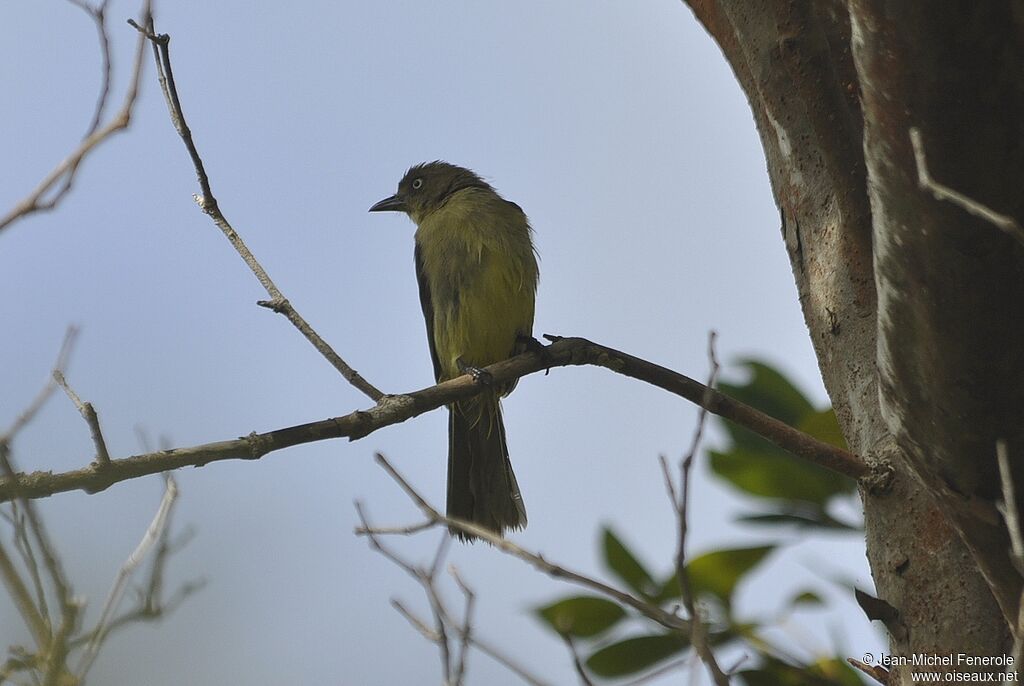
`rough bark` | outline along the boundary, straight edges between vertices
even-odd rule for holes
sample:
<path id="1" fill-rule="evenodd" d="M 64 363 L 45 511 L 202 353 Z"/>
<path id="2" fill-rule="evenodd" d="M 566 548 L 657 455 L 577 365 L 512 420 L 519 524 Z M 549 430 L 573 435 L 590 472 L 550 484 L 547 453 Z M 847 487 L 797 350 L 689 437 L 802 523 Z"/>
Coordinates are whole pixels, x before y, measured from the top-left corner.
<path id="1" fill-rule="evenodd" d="M 994 450 L 997 439 L 1007 439 L 1011 456 L 1022 454 L 1024 441 L 1024 247 L 1007 233 L 920 189 L 908 129 L 920 129 L 930 172 L 944 183 L 993 208 L 1017 216 L 1024 207 L 1024 30 L 1024 6 L 1001 2 L 960 2 L 943 5 L 940 12 L 928 4 L 853 0 L 855 56 L 866 114 L 865 146 L 874 216 L 876 278 L 879 297 L 879 357 L 883 415 L 915 470 L 941 502 L 942 509 L 970 547 L 1009 619 L 1016 620 L 1022 580 L 1010 561 L 1005 527 L 993 504 L 1001 491 Z"/>
<path id="2" fill-rule="evenodd" d="M 801 304 L 825 383 L 850 448 L 872 461 L 889 463 L 896 475 L 885 492 L 865 483 L 862 488 L 868 553 L 878 596 L 897 610 L 889 624 L 892 654 L 1001 653 L 1010 636 L 995 599 L 955 528 L 970 541 L 978 533 L 988 554 L 1005 556 L 999 521 L 950 516 L 949 492 L 992 498 L 990 424 L 1002 431 L 1020 431 L 1022 377 L 1003 380 L 1000 402 L 985 397 L 994 354 L 1002 365 L 1023 358 L 1007 337 L 1024 325 L 1023 316 L 1012 326 L 999 323 L 998 310 L 1007 313 L 1024 305 L 1020 283 L 1011 284 L 1016 263 L 1005 255 L 990 269 L 986 261 L 993 251 L 1014 252 L 1004 235 L 955 217 L 956 234 L 945 235 L 946 248 L 935 253 L 911 217 L 879 207 L 880 198 L 915 196 L 905 207 L 911 215 L 926 205 L 936 214 L 955 212 L 918 191 L 906 128 L 910 125 L 903 98 L 892 98 L 920 73 L 949 68 L 956 59 L 913 44 L 922 32 L 936 31 L 930 42 L 950 37 L 914 16 L 871 16 L 871 27 L 850 16 L 887 3 L 798 0 L 687 0 L 696 15 L 721 47 L 749 100 L 762 141 Z M 911 260 L 939 279 L 949 270 L 958 275 L 943 292 L 973 290 L 973 298 L 961 293 L 956 314 L 946 313 L 930 292 L 892 283 L 893 278 L 917 279 L 905 264 Z M 948 93 L 920 105 L 944 123 L 924 128 L 941 146 L 951 129 L 968 124 L 985 105 L 979 103 L 951 120 L 942 119 L 944 109 L 956 104 L 959 97 Z M 945 478 L 915 478 L 931 464 L 957 464 L 973 476 L 952 492 Z M 981 303 L 985 292 L 969 282 L 982 272 L 992 291 L 998 278 L 1017 305 Z M 1019 209 L 1020 193 L 1011 204 L 1006 194 L 984 192 L 982 197 L 1007 212 Z M 959 145 L 937 163 L 935 174 L 945 174 L 967 145 Z M 920 16 L 947 13 L 946 5 L 916 3 Z M 964 231 L 985 232 L 988 242 L 974 250 Z M 880 262 L 873 245 L 903 243 Z M 982 165 L 974 164 L 949 179 L 966 182 Z M 1003 126 L 1004 146 L 1016 144 L 1020 137 Z M 975 512 L 965 496 L 959 495 L 957 512 Z M 971 407 L 958 401 L 966 383 L 971 387 Z M 891 146 L 899 155 L 876 155 L 875 145 Z M 1014 53 L 1004 75 L 1024 64 Z M 963 327 L 973 330 L 954 344 L 943 339 L 961 335 Z M 1019 147 L 998 157 L 1018 160 Z M 894 235 L 893 223 L 916 239 Z M 958 75 L 977 79 L 974 65 Z M 909 676 L 898 672 L 893 683 L 909 682 Z M 973 182 L 964 184 L 968 192 L 982 190 Z M 887 363 L 879 375 L 879 349 Z M 977 60 L 994 59 L 994 47 Z M 934 432 L 936 421 L 946 424 L 943 432 Z M 1014 403 L 999 414 L 999 402 Z M 909 54 L 886 52 L 898 46 Z M 1006 420 L 1016 412 L 1016 425 Z"/>

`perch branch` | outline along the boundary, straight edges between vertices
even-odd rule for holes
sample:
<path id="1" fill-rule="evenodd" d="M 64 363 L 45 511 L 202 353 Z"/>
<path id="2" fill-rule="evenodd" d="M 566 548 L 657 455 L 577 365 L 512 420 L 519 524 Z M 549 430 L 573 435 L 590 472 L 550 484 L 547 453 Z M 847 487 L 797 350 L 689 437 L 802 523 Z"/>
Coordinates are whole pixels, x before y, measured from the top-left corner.
<path id="1" fill-rule="evenodd" d="M 34 472 L 0 479 L 0 503 L 17 497 L 38 498 L 73 490 L 95 493 L 125 480 L 189 466 L 202 466 L 212 462 L 231 459 L 257 459 L 271 452 L 297 445 L 334 438 L 359 439 L 383 427 L 404 421 L 457 400 L 475 395 L 483 389 L 472 377 L 466 375 L 407 394 L 383 397 L 374 407 L 342 416 L 219 442 L 147 453 L 112 461 L 101 468 L 94 464 L 64 473 Z M 873 474 L 867 464 L 857 455 L 809 436 L 749 406 L 683 375 L 647 361 L 580 338 L 562 338 L 539 352 L 528 352 L 485 368 L 497 384 L 551 368 L 574 365 L 596 365 L 653 385 L 704 407 L 711 413 L 736 422 L 797 456 L 852 478 L 862 478 Z"/>

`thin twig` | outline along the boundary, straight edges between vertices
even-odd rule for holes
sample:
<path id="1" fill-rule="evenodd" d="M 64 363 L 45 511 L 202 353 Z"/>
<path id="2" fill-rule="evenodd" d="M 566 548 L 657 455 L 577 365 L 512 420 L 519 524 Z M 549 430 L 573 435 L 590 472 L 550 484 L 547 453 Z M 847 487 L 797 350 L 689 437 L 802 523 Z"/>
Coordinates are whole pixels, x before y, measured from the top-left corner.
<path id="1" fill-rule="evenodd" d="M 423 620 L 418 617 L 411 611 L 400 601 L 393 598 L 390 602 L 393 607 L 422 635 L 430 642 L 437 643 L 440 639 L 439 634 L 428 626 Z"/>
<path id="2" fill-rule="evenodd" d="M 30 532 L 54 590 L 62 617 L 67 615 L 73 603 L 69 583 L 65 574 L 62 563 L 43 522 L 31 500 L 21 497 L 20 505 Z M 5 475 L 5 479 L 17 481 L 18 477 L 7 449 L 3 446 L 0 450 L 0 471 Z"/>
<path id="3" fill-rule="evenodd" d="M 132 73 L 121 109 L 103 126 L 94 130 L 79 144 L 78 148 L 62 161 L 23 199 L 16 204 L 7 214 L 0 218 L 0 232 L 19 219 L 36 212 L 52 210 L 71 189 L 77 172 L 84 158 L 99 145 L 113 135 L 128 128 L 137 98 L 143 63 L 142 57 L 146 39 L 141 36 L 137 44 Z M 142 12 L 143 24 L 147 24 L 151 11 L 151 0 L 144 0 Z M 48 200 L 43 197 L 54 189 L 58 188 Z"/>
<path id="4" fill-rule="evenodd" d="M 593 682 L 589 677 L 586 671 L 572 636 L 570 633 L 561 633 L 560 635 L 569 651 L 573 661 L 574 668 L 583 686 L 594 686 Z"/>
<path id="5" fill-rule="evenodd" d="M 712 330 L 709 334 L 708 353 L 710 367 L 704 402 L 702 402 L 690 449 L 681 462 L 679 497 L 672 502 L 677 513 L 678 531 L 676 562 L 677 578 L 683 603 L 691 619 L 690 641 L 717 686 L 728 686 L 729 678 L 719 666 L 709 643 L 706 629 L 690 581 L 687 569 L 685 552 L 688 529 L 688 518 L 690 483 L 690 475 L 695 456 L 702 440 L 707 417 L 708 396 L 715 385 L 720 368 L 715 351 L 716 333 Z M 663 457 L 662 466 L 669 481 L 669 491 L 674 497 L 675 491 L 671 484 L 670 474 Z"/>
<path id="6" fill-rule="evenodd" d="M 12 501 L 12 512 L 9 518 L 13 526 L 15 545 L 29 572 L 35 593 L 34 599 L 4 546 L 0 543 L 0 576 L 35 641 L 39 652 L 60 652 L 61 648 L 53 645 L 49 608 L 38 562 L 33 549 L 33 539 L 37 542 L 57 593 L 63 620 L 71 617 L 70 600 L 61 566 L 52 549 L 46 532 L 31 502 L 14 497 Z M 51 377 L 25 410 L 18 415 L 11 425 L 0 437 L 0 470 L 8 480 L 17 483 L 18 477 L 10 453 L 10 444 L 17 433 L 35 417 L 57 386 Z M 54 373 L 66 368 L 77 334 L 76 327 L 68 327 L 53 367 Z M 62 622 L 59 630 L 68 631 L 67 622 Z"/>
<path id="7" fill-rule="evenodd" d="M 100 491 L 125 480 L 189 466 L 202 466 L 212 462 L 231 459 L 255 459 L 287 447 L 339 437 L 361 438 L 383 427 L 401 422 L 452 402 L 476 395 L 484 389 L 471 376 L 465 375 L 406 395 L 386 395 L 372 409 L 356 411 L 344 416 L 247 436 L 233 440 L 154 452 L 114 460 L 101 469 L 95 465 L 60 473 L 46 471 L 20 475 L 17 481 L 0 478 L 0 503 L 16 497 L 39 498 L 70 490 Z M 540 371 L 561 366 L 593 364 L 651 384 L 705 407 L 708 411 L 733 421 L 797 456 L 852 478 L 879 477 L 861 458 L 843 449 L 816 439 L 741 402 L 727 396 L 681 374 L 625 353 L 579 338 L 563 338 L 539 352 L 526 353 L 485 368 L 497 385 Z"/>
<path id="8" fill-rule="evenodd" d="M 1005 520 L 1011 544 L 1011 550 L 1018 563 L 1018 569 L 1024 572 L 1024 536 L 1021 528 L 1019 512 L 1016 501 L 1015 487 L 1010 465 L 1006 441 L 1001 439 L 996 442 L 996 453 L 1001 482 L 1003 501 L 997 506 Z"/>
<path id="9" fill-rule="evenodd" d="M 921 189 L 930 192 L 936 200 L 951 202 L 967 212 L 991 224 L 1009 235 L 1024 245 L 1024 229 L 1013 217 L 1000 213 L 969 197 L 933 179 L 929 172 L 920 130 L 916 127 L 910 127 L 909 134 L 915 158 L 918 177 L 918 184 Z"/>
<path id="10" fill-rule="evenodd" d="M 3 582 L 19 614 L 25 623 L 39 651 L 44 651 L 50 640 L 50 628 L 47 620 L 40 612 L 34 603 L 32 595 L 2 543 L 0 543 L 0 578 Z"/>
<path id="11" fill-rule="evenodd" d="M 1003 500 L 997 506 L 1005 521 L 1011 544 L 1011 551 L 1018 572 L 1024 573 L 1024 537 L 1021 526 L 1019 510 L 1016 501 L 1016 491 L 1011 468 L 1006 440 L 996 440 L 996 454 L 1000 476 Z M 1024 655 L 1024 590 L 1019 602 L 1017 625 L 1012 627 L 1014 638 L 1012 651 L 1013 661 L 1007 670 L 1016 672 Z"/>
<path id="12" fill-rule="evenodd" d="M 63 372 L 65 371 L 79 331 L 76 326 L 69 326 L 66 330 L 56 361 L 46 382 L 37 395 L 24 410 L 18 416 L 7 430 L 0 435 L 0 443 L 9 444 L 17 433 L 32 420 L 45 404 L 56 388 L 56 382 L 53 377 L 53 373 L 58 371 Z"/>
<path id="13" fill-rule="evenodd" d="M 67 658 L 70 645 L 70 637 L 76 628 L 78 616 L 81 609 L 81 602 L 70 599 L 67 603 L 62 606 L 62 614 L 60 624 L 54 633 L 47 651 L 47 662 L 45 675 L 42 682 L 42 686 L 58 686 L 68 682 Z"/>
<path id="14" fill-rule="evenodd" d="M 66 381 L 64 374 L 59 370 L 54 370 L 53 377 L 57 384 L 62 388 L 81 414 L 89 427 L 91 435 L 96 451 L 95 461 L 102 467 L 110 464 L 111 459 L 99 424 L 98 415 L 93 406 L 90 402 L 83 402 Z"/>
<path id="15" fill-rule="evenodd" d="M 101 122 L 104 111 L 108 103 L 112 76 L 112 58 L 109 37 L 106 22 L 106 11 L 110 0 L 103 0 L 96 8 L 81 0 L 68 0 L 74 5 L 78 7 L 88 14 L 96 26 L 101 51 L 102 69 L 101 86 L 92 120 L 85 135 L 86 138 L 97 130 Z"/>
<path id="16" fill-rule="evenodd" d="M 436 584 L 437 575 L 449 548 L 450 538 L 447 534 L 442 534 L 434 559 L 429 571 L 417 570 L 425 586 L 428 590 L 427 596 L 434 619 L 434 623 L 438 638 L 437 644 L 439 649 L 445 685 L 461 686 L 460 681 L 453 681 L 452 677 L 455 670 L 453 663 L 453 657 L 444 619 L 446 612 Z"/>
<path id="17" fill-rule="evenodd" d="M 482 539 L 501 551 L 528 563 L 545 574 L 594 590 L 623 604 L 631 607 L 650 619 L 668 628 L 689 631 L 689 622 L 656 606 L 602 582 L 548 561 L 540 555 L 526 550 L 489 530 L 467 521 L 443 515 L 426 501 L 387 460 L 381 453 L 375 453 L 376 460 L 431 521 Z M 377 531 L 363 526 L 355 531 L 361 535 L 377 535 Z"/>
<path id="18" fill-rule="evenodd" d="M 78 680 L 83 681 L 94 662 L 105 639 L 109 632 L 109 625 L 123 596 L 128 581 L 147 554 L 160 539 L 165 537 L 171 512 L 178 495 L 177 483 L 169 474 L 166 478 L 164 493 L 157 511 L 139 543 L 118 571 L 92 635 L 79 662 L 77 670 Z"/>
<path id="19" fill-rule="evenodd" d="M 463 595 L 464 601 L 464 612 L 461 625 L 459 655 L 455 668 L 454 682 L 458 684 L 464 683 L 468 653 L 472 640 L 472 622 L 475 606 L 475 594 L 469 586 L 462 579 L 454 565 L 449 565 L 449 572 Z"/>
<path id="20" fill-rule="evenodd" d="M 422 530 L 422 527 L 392 527 L 382 528 L 370 525 L 363 504 L 357 501 L 355 505 L 361 524 L 356 530 L 357 534 L 367 536 L 372 548 L 415 579 L 420 584 L 444 626 L 444 632 L 432 628 L 397 599 L 392 599 L 391 604 L 412 626 L 428 640 L 439 645 L 448 641 L 448 631 L 454 632 L 460 639 L 460 647 L 458 658 L 450 669 L 451 679 L 445 683 L 457 686 L 465 680 L 467 651 L 471 645 L 514 673 L 531 686 L 549 686 L 549 684 L 532 674 L 521 665 L 475 633 L 472 627 L 472 619 L 475 595 L 453 567 L 448 568 L 465 598 L 465 604 L 462 622 L 457 622 L 448 611 L 437 587 L 437 573 L 444 554 L 436 554 L 429 572 L 407 561 L 380 540 L 382 534 L 406 534 L 409 529 Z M 439 553 L 443 553 L 445 547 L 439 547 Z M 449 538 L 445 527 L 444 538 Z M 452 659 L 449 647 L 448 660 Z M 432 521 L 430 526 L 440 526 Z"/>
<path id="21" fill-rule="evenodd" d="M 31 540 L 28 534 L 28 527 L 25 515 L 20 510 L 20 500 L 11 501 L 12 516 L 11 520 L 14 531 L 15 546 L 22 558 L 24 568 L 28 570 L 36 596 L 36 605 L 42 617 L 49 618 L 50 613 L 45 589 L 40 571 L 40 566 L 36 557 Z M 0 450 L 7 449 L 0 446 Z"/>
<path id="22" fill-rule="evenodd" d="M 186 122 L 176 87 L 169 52 L 170 37 L 166 34 L 155 34 L 151 24 L 146 30 L 133 24 L 142 34 L 152 41 L 157 57 L 157 67 L 161 84 L 174 126 L 185 145 L 193 164 L 201 190 L 201 195 L 194 196 L 199 206 L 223 233 L 269 295 L 271 300 L 257 302 L 262 306 L 285 316 L 302 334 L 335 368 L 346 380 L 372 400 L 378 401 L 384 394 L 367 381 L 343 360 L 319 334 L 313 329 L 284 296 L 223 214 L 213 193 L 205 167 Z"/>

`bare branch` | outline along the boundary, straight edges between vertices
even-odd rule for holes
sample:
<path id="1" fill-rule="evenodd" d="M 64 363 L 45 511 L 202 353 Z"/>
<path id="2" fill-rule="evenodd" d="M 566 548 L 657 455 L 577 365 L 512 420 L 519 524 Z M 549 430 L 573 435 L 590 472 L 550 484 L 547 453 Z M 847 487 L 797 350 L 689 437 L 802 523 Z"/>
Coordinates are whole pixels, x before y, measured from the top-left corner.
<path id="1" fill-rule="evenodd" d="M 263 433 L 254 432 L 242 438 L 190 447 L 165 450 L 113 460 L 101 469 L 94 465 L 62 473 L 38 472 L 0 479 L 0 503 L 16 497 L 37 498 L 72 490 L 101 491 L 121 481 L 189 466 L 199 466 L 226 459 L 255 459 L 284 448 L 338 437 L 361 438 L 383 427 L 401 422 L 452 402 L 478 394 L 483 389 L 471 376 L 465 375 L 412 393 L 385 396 L 372 408 L 343 416 Z M 646 382 L 703 406 L 710 412 L 736 422 L 797 456 L 853 478 L 880 478 L 861 458 L 843 449 L 811 437 L 749 406 L 712 389 L 690 378 L 628 354 L 579 338 L 562 338 L 539 352 L 528 352 L 485 368 L 497 384 L 540 371 L 562 366 L 592 364 Z"/>
<path id="2" fill-rule="evenodd" d="M 41 652 L 48 645 L 50 637 L 50 629 L 47 620 L 40 612 L 33 601 L 33 597 L 3 545 L 0 543 L 0 578 L 3 582 L 18 612 L 28 628 L 37 647 Z"/>
<path id="3" fill-rule="evenodd" d="M 1016 500 L 1016 491 L 1010 465 L 1007 445 L 1005 440 L 997 440 L 996 445 L 996 454 L 1000 476 L 1003 500 L 996 505 L 1005 520 L 1011 544 L 1011 550 L 1017 570 L 1024 573 L 1024 536 L 1021 529 L 1020 514 Z M 1008 670 L 1017 670 L 1024 655 L 1024 591 L 1020 600 L 1016 625 L 1011 627 L 1014 638 L 1012 651 L 1013 661 Z"/>
<path id="4" fill-rule="evenodd" d="M 476 596 L 452 566 L 449 570 L 465 599 L 465 604 L 462 623 L 457 622 L 448 610 L 437 586 L 437 576 L 450 538 L 445 528 L 441 544 L 428 571 L 406 560 L 380 540 L 379 536 L 386 533 L 406 534 L 411 530 L 420 531 L 422 527 L 400 527 L 380 528 L 369 525 L 362 503 L 356 502 L 356 508 L 361 524 L 356 530 L 357 534 L 366 535 L 374 549 L 415 579 L 423 588 L 435 616 L 435 629 L 431 627 L 399 601 L 393 598 L 391 604 L 411 625 L 429 641 L 438 645 L 441 652 L 446 685 L 459 686 L 464 683 L 469 645 L 473 646 L 504 666 L 532 686 L 550 686 L 473 632 L 471 623 Z M 449 630 L 459 636 L 460 644 L 457 660 L 453 655 L 450 645 Z M 430 526 L 438 526 L 437 522 L 431 521 Z"/>
<path id="5" fill-rule="evenodd" d="M 472 641 L 472 620 L 475 607 L 475 594 L 469 586 L 462 579 L 454 565 L 449 565 L 449 572 L 464 596 L 464 611 L 460 636 L 459 658 L 456 664 L 454 680 L 455 684 L 461 684 L 464 680 L 466 669 L 466 662 L 469 648 Z M 445 539 L 449 540 L 446 533 Z"/>
<path id="6" fill-rule="evenodd" d="M 87 130 L 86 137 L 95 132 L 101 123 L 103 113 L 108 103 L 112 74 L 112 59 L 108 32 L 106 22 L 106 10 L 110 0 L 103 0 L 96 8 L 81 0 L 68 0 L 74 5 L 78 7 L 88 14 L 96 26 L 101 51 L 102 69 L 101 87 L 93 117 Z"/>
<path id="7" fill-rule="evenodd" d="M 119 570 L 103 608 L 99 619 L 79 663 L 77 670 L 79 680 L 84 681 L 85 677 L 95 660 L 103 643 L 109 632 L 110 623 L 122 598 L 129 579 L 148 553 L 158 541 L 166 537 L 171 512 L 178 495 L 177 485 L 172 476 L 167 475 L 164 492 L 156 514 L 146 530 L 142 539 Z"/>
<path id="8" fill-rule="evenodd" d="M 379 401 L 384 394 L 366 380 L 345 362 L 317 332 L 313 329 L 284 296 L 223 214 L 211 189 L 210 181 L 185 119 L 174 81 L 169 52 L 170 37 L 166 34 L 155 34 L 150 24 L 146 30 L 134 25 L 144 35 L 152 41 L 157 57 L 157 68 L 161 84 L 174 126 L 184 143 L 193 163 L 201 189 L 201 194 L 194 197 L 204 213 L 208 214 L 229 241 L 269 295 L 271 300 L 257 302 L 262 306 L 285 316 L 337 371 L 356 388 L 375 401 Z"/>
<path id="9" fill-rule="evenodd" d="M 28 530 L 28 526 L 25 515 L 21 512 L 20 501 L 15 500 L 10 503 L 12 512 L 9 519 L 13 528 L 13 536 L 16 548 L 21 556 L 24 567 L 28 572 L 31 579 L 36 596 L 36 606 L 41 616 L 45 618 L 50 618 L 48 603 L 38 561 L 36 557 Z"/>
<path id="10" fill-rule="evenodd" d="M 10 516 L 5 515 L 13 527 L 15 545 L 29 573 L 35 593 L 34 599 L 4 546 L 0 543 L 0 575 L 19 612 L 29 629 L 39 652 L 60 652 L 52 645 L 53 637 L 46 594 L 32 542 L 37 542 L 58 594 L 62 621 L 59 631 L 63 637 L 70 629 L 68 621 L 73 622 L 76 609 L 72 607 L 61 567 L 50 545 L 48 536 L 31 502 L 14 499 Z M 16 472 L 10 454 L 10 444 L 17 433 L 33 419 L 57 387 L 51 377 L 26 409 L 19 414 L 7 431 L 0 435 L 0 470 L 7 478 L 17 480 Z M 52 371 L 57 374 L 66 367 L 77 333 L 76 327 L 68 327 Z"/>
<path id="11" fill-rule="evenodd" d="M 123 103 L 121 108 L 106 125 L 91 131 L 77 148 L 48 174 L 29 195 L 15 205 L 7 214 L 0 218 L 0 233 L 17 220 L 34 213 L 54 209 L 63 198 L 71 189 L 77 172 L 81 163 L 90 152 L 113 135 L 126 129 L 129 125 L 137 97 L 143 62 L 142 57 L 146 39 L 141 36 L 137 43 L 133 69 Z M 151 11 L 151 0 L 144 0 L 142 12 L 142 20 L 144 24 L 148 22 Z M 43 198 L 55 188 L 57 189 L 50 198 Z"/>
<path id="12" fill-rule="evenodd" d="M 589 677 L 585 669 L 578 651 L 576 648 L 572 635 L 568 633 L 559 634 L 567 646 L 573 661 L 574 668 L 583 686 L 594 686 L 593 682 Z"/>
<path id="13" fill-rule="evenodd" d="M 391 599 L 391 604 L 410 624 L 414 628 L 430 642 L 437 643 L 440 639 L 439 634 L 413 613 L 400 601 L 396 599 Z"/>
<path id="14" fill-rule="evenodd" d="M 721 669 L 710 646 L 700 609 L 694 596 L 686 566 L 685 548 L 688 531 L 688 514 L 690 475 L 694 459 L 701 442 L 707 419 L 707 406 L 709 402 L 709 396 L 716 382 L 720 367 L 715 352 L 716 333 L 712 330 L 709 335 L 708 354 L 710 365 L 709 377 L 690 448 L 680 464 L 681 477 L 678 501 L 675 497 L 676 489 L 672 486 L 671 477 L 664 457 L 661 462 L 667 481 L 669 493 L 673 496 L 673 506 L 676 511 L 678 524 L 678 536 L 676 560 L 676 572 L 681 595 L 691 621 L 690 639 L 695 651 L 707 668 L 717 686 L 728 686 L 729 678 Z"/>
<path id="15" fill-rule="evenodd" d="M 62 563 L 43 522 L 31 500 L 21 497 L 20 506 L 31 534 L 55 592 L 62 617 L 67 617 L 73 610 L 74 602 L 71 596 L 70 587 L 63 569 Z M 17 484 L 19 476 L 16 472 L 6 446 L 0 446 L 0 471 L 5 475 L 5 479 Z"/>
<path id="16" fill-rule="evenodd" d="M 59 370 L 54 370 L 53 377 L 56 382 L 66 393 L 87 423 L 96 449 L 96 461 L 100 467 L 110 464 L 110 457 L 99 423 L 98 416 L 92 404 L 88 402 L 83 402 L 66 381 L 64 374 Z"/>
<path id="17" fill-rule="evenodd" d="M 0 434 L 0 443 L 9 444 L 16 434 L 35 417 L 52 394 L 56 387 L 56 382 L 53 377 L 53 373 L 65 371 L 78 334 L 78 328 L 74 326 L 68 326 L 55 363 L 51 371 L 51 375 L 40 391 L 24 411 L 17 417 L 9 428 L 4 433 Z"/>
<path id="18" fill-rule="evenodd" d="M 1013 217 L 1000 213 L 957 191 L 934 180 L 928 170 L 920 129 L 912 126 L 909 130 L 909 135 L 914 153 L 918 177 L 918 184 L 921 189 L 930 192 L 936 200 L 950 202 L 971 214 L 991 224 L 1024 244 L 1024 229 Z"/>
<path id="19" fill-rule="evenodd" d="M 562 579 L 598 592 L 636 610 L 650 619 L 668 628 L 689 631 L 689 622 L 656 606 L 597 580 L 548 561 L 538 554 L 530 552 L 493 532 L 470 522 L 445 516 L 429 504 L 380 453 L 375 453 L 376 460 L 421 510 L 426 517 L 437 524 L 461 531 L 481 539 L 503 552 L 526 562 L 542 572 L 554 578 Z M 364 526 L 356 530 L 359 535 L 377 535 L 375 530 Z"/>

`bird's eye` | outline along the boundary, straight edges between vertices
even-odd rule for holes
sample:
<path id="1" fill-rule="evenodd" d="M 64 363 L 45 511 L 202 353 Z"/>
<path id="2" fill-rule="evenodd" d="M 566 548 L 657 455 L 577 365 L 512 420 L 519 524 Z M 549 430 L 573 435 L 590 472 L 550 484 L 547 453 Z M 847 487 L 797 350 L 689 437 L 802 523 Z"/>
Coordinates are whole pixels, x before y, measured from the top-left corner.
<path id="1" fill-rule="evenodd" d="M 416 190 L 420 189 L 422 187 L 423 183 L 422 179 L 421 178 L 417 178 L 413 180 L 412 184 L 412 188 Z"/>

